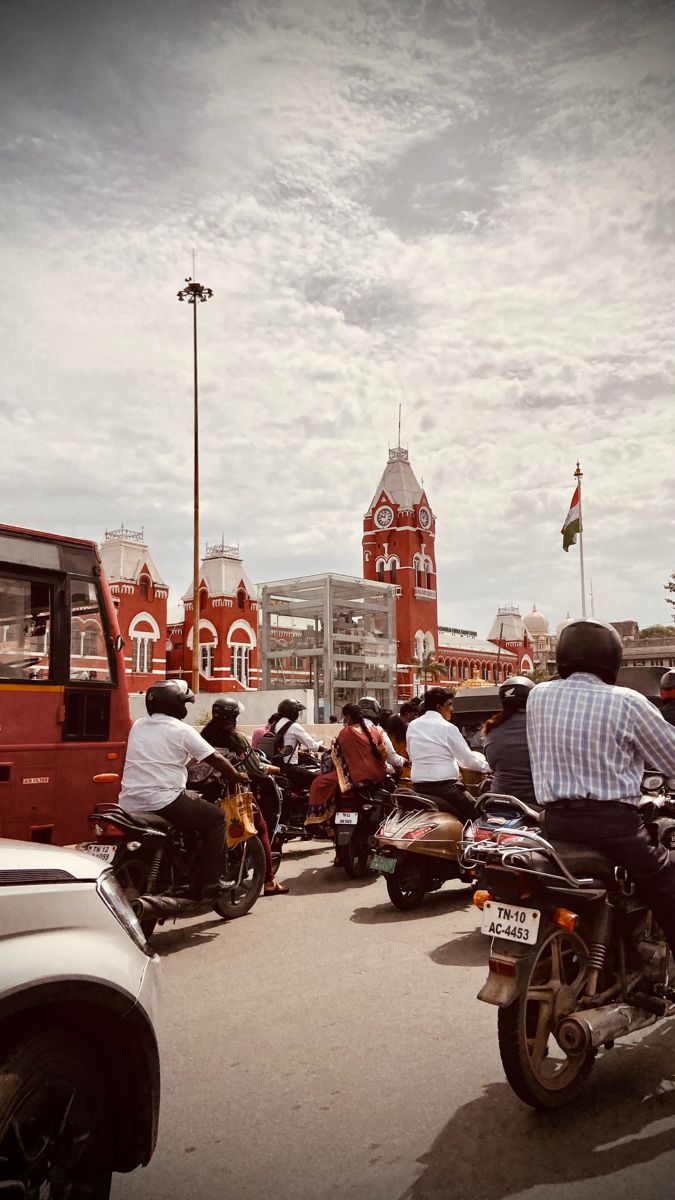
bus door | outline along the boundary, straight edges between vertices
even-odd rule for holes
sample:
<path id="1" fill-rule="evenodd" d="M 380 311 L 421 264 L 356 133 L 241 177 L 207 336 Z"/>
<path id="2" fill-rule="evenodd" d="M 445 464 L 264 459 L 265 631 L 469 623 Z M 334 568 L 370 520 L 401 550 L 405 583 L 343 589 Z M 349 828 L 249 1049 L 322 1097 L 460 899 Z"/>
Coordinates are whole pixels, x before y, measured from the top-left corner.
<path id="1" fill-rule="evenodd" d="M 114 608 L 94 544 L 0 528 L 0 836 L 64 844 L 85 840 L 89 835 L 88 813 L 101 801 L 116 800 L 130 721 L 121 647 Z M 107 783 L 95 785 L 93 776 L 103 774 L 114 777 Z"/>

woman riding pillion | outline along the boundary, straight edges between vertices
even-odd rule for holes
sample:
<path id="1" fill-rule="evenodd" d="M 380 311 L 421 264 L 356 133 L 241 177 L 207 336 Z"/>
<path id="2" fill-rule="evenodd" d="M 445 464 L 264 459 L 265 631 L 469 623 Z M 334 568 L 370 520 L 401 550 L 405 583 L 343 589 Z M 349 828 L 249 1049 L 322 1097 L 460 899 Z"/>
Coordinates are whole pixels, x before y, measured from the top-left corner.
<path id="1" fill-rule="evenodd" d="M 500 711 L 489 718 L 483 728 L 486 736 L 484 752 L 493 775 L 490 792 L 514 795 L 528 805 L 536 805 L 527 738 L 526 711 L 529 696 L 535 685 L 531 679 L 523 676 L 514 676 L 505 680 L 499 687 Z"/>
<path id="2" fill-rule="evenodd" d="M 194 899 L 216 899 L 230 884 L 221 879 L 225 827 L 224 814 L 220 808 L 186 789 L 188 761 L 207 762 L 226 779 L 238 783 L 247 779 L 236 768 L 193 728 L 182 723 L 187 715 L 187 703 L 194 703 L 195 696 L 183 679 L 155 683 L 146 691 L 145 702 L 148 715 L 136 721 L 130 730 L 119 801 L 120 807 L 130 812 L 156 812 L 181 830 L 198 831 L 202 839 L 201 886 Z"/>
<path id="3" fill-rule="evenodd" d="M 411 776 L 414 790 L 434 800 L 438 808 L 454 815 L 464 822 L 476 816 L 473 802 L 463 786 L 460 775 L 460 767 L 484 773 L 489 773 L 489 767 L 483 754 L 471 750 L 459 731 L 451 722 L 454 693 L 449 693 L 447 689 L 436 687 L 428 690 L 423 698 L 423 713 L 409 724 L 406 739 L 408 752 L 411 762 Z"/>
<path id="4" fill-rule="evenodd" d="M 342 708 L 343 728 L 336 737 L 331 753 L 334 768 L 317 776 L 310 789 L 308 813 L 305 824 L 309 826 L 325 826 L 335 813 L 335 801 L 338 790 L 345 794 L 357 785 L 371 784 L 376 786 L 382 783 L 387 773 L 385 762 L 386 753 L 380 729 L 366 722 L 359 705 L 347 704 Z"/>
<path id="5" fill-rule="evenodd" d="M 269 776 L 278 773 L 279 768 L 264 761 L 255 751 L 246 737 L 236 728 L 237 720 L 244 707 L 236 699 L 229 697 L 216 700 L 213 705 L 211 719 L 203 729 L 202 735 L 207 742 L 236 756 L 247 776 L 256 795 L 257 806 L 253 815 L 255 827 L 265 853 L 266 869 L 263 895 L 288 894 L 289 889 L 275 880 L 271 843 L 271 839 L 274 835 L 280 812 L 280 803 L 277 789 L 270 784 Z"/>

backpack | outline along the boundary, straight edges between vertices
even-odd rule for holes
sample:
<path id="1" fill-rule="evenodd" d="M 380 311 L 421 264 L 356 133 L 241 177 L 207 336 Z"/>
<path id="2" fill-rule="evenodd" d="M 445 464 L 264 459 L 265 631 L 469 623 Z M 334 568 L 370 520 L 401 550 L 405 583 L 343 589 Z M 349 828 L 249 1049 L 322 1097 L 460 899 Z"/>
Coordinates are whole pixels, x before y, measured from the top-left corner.
<path id="1" fill-rule="evenodd" d="M 269 761 L 278 765 L 275 760 L 283 757 L 283 739 L 286 732 L 295 721 L 290 720 L 278 723 L 275 730 L 270 730 L 264 734 L 258 743 L 257 750 L 264 755 Z"/>

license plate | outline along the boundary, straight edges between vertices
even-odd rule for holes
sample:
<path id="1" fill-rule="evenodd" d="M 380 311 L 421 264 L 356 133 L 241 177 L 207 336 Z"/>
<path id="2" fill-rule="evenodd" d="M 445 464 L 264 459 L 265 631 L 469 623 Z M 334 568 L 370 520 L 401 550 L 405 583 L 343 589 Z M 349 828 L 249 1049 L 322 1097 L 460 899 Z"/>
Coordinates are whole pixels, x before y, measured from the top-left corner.
<path id="1" fill-rule="evenodd" d="M 102 844 L 98 843 L 86 843 L 78 847 L 83 851 L 97 858 L 109 863 L 112 862 L 117 848 L 115 845 Z"/>
<path id="2" fill-rule="evenodd" d="M 358 822 L 358 813 L 351 811 L 339 811 L 335 813 L 335 825 L 356 825 Z"/>
<path id="3" fill-rule="evenodd" d="M 397 862 L 396 858 L 391 858 L 378 854 L 374 854 L 371 860 L 370 865 L 371 869 L 383 873 L 390 874 L 395 871 Z"/>
<path id="4" fill-rule="evenodd" d="M 495 901 L 486 901 L 482 911 L 482 933 L 487 936 L 516 941 L 522 944 L 534 944 L 537 938 L 541 915 L 539 910 L 506 905 Z"/>

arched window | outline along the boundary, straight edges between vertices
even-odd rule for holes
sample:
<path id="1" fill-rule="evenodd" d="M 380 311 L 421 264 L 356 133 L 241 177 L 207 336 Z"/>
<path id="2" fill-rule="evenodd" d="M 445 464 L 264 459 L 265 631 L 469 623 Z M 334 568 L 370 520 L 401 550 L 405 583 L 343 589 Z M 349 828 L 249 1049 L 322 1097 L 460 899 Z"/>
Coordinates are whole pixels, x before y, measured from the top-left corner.
<path id="1" fill-rule="evenodd" d="M 144 574 L 139 578 L 139 591 L 141 599 L 148 599 L 150 594 L 151 580 L 149 576 Z"/>
<path id="2" fill-rule="evenodd" d="M 237 607 L 242 611 L 245 607 L 246 597 L 246 592 L 244 588 L 240 587 L 237 592 Z"/>
<path id="3" fill-rule="evenodd" d="M 397 558 L 393 557 L 390 561 L 390 580 L 391 584 L 397 584 L 397 573 L 399 565 L 399 562 Z"/>
<path id="4" fill-rule="evenodd" d="M 379 558 L 376 562 L 376 576 L 379 582 L 384 582 L 385 572 L 385 564 L 383 558 Z"/>

